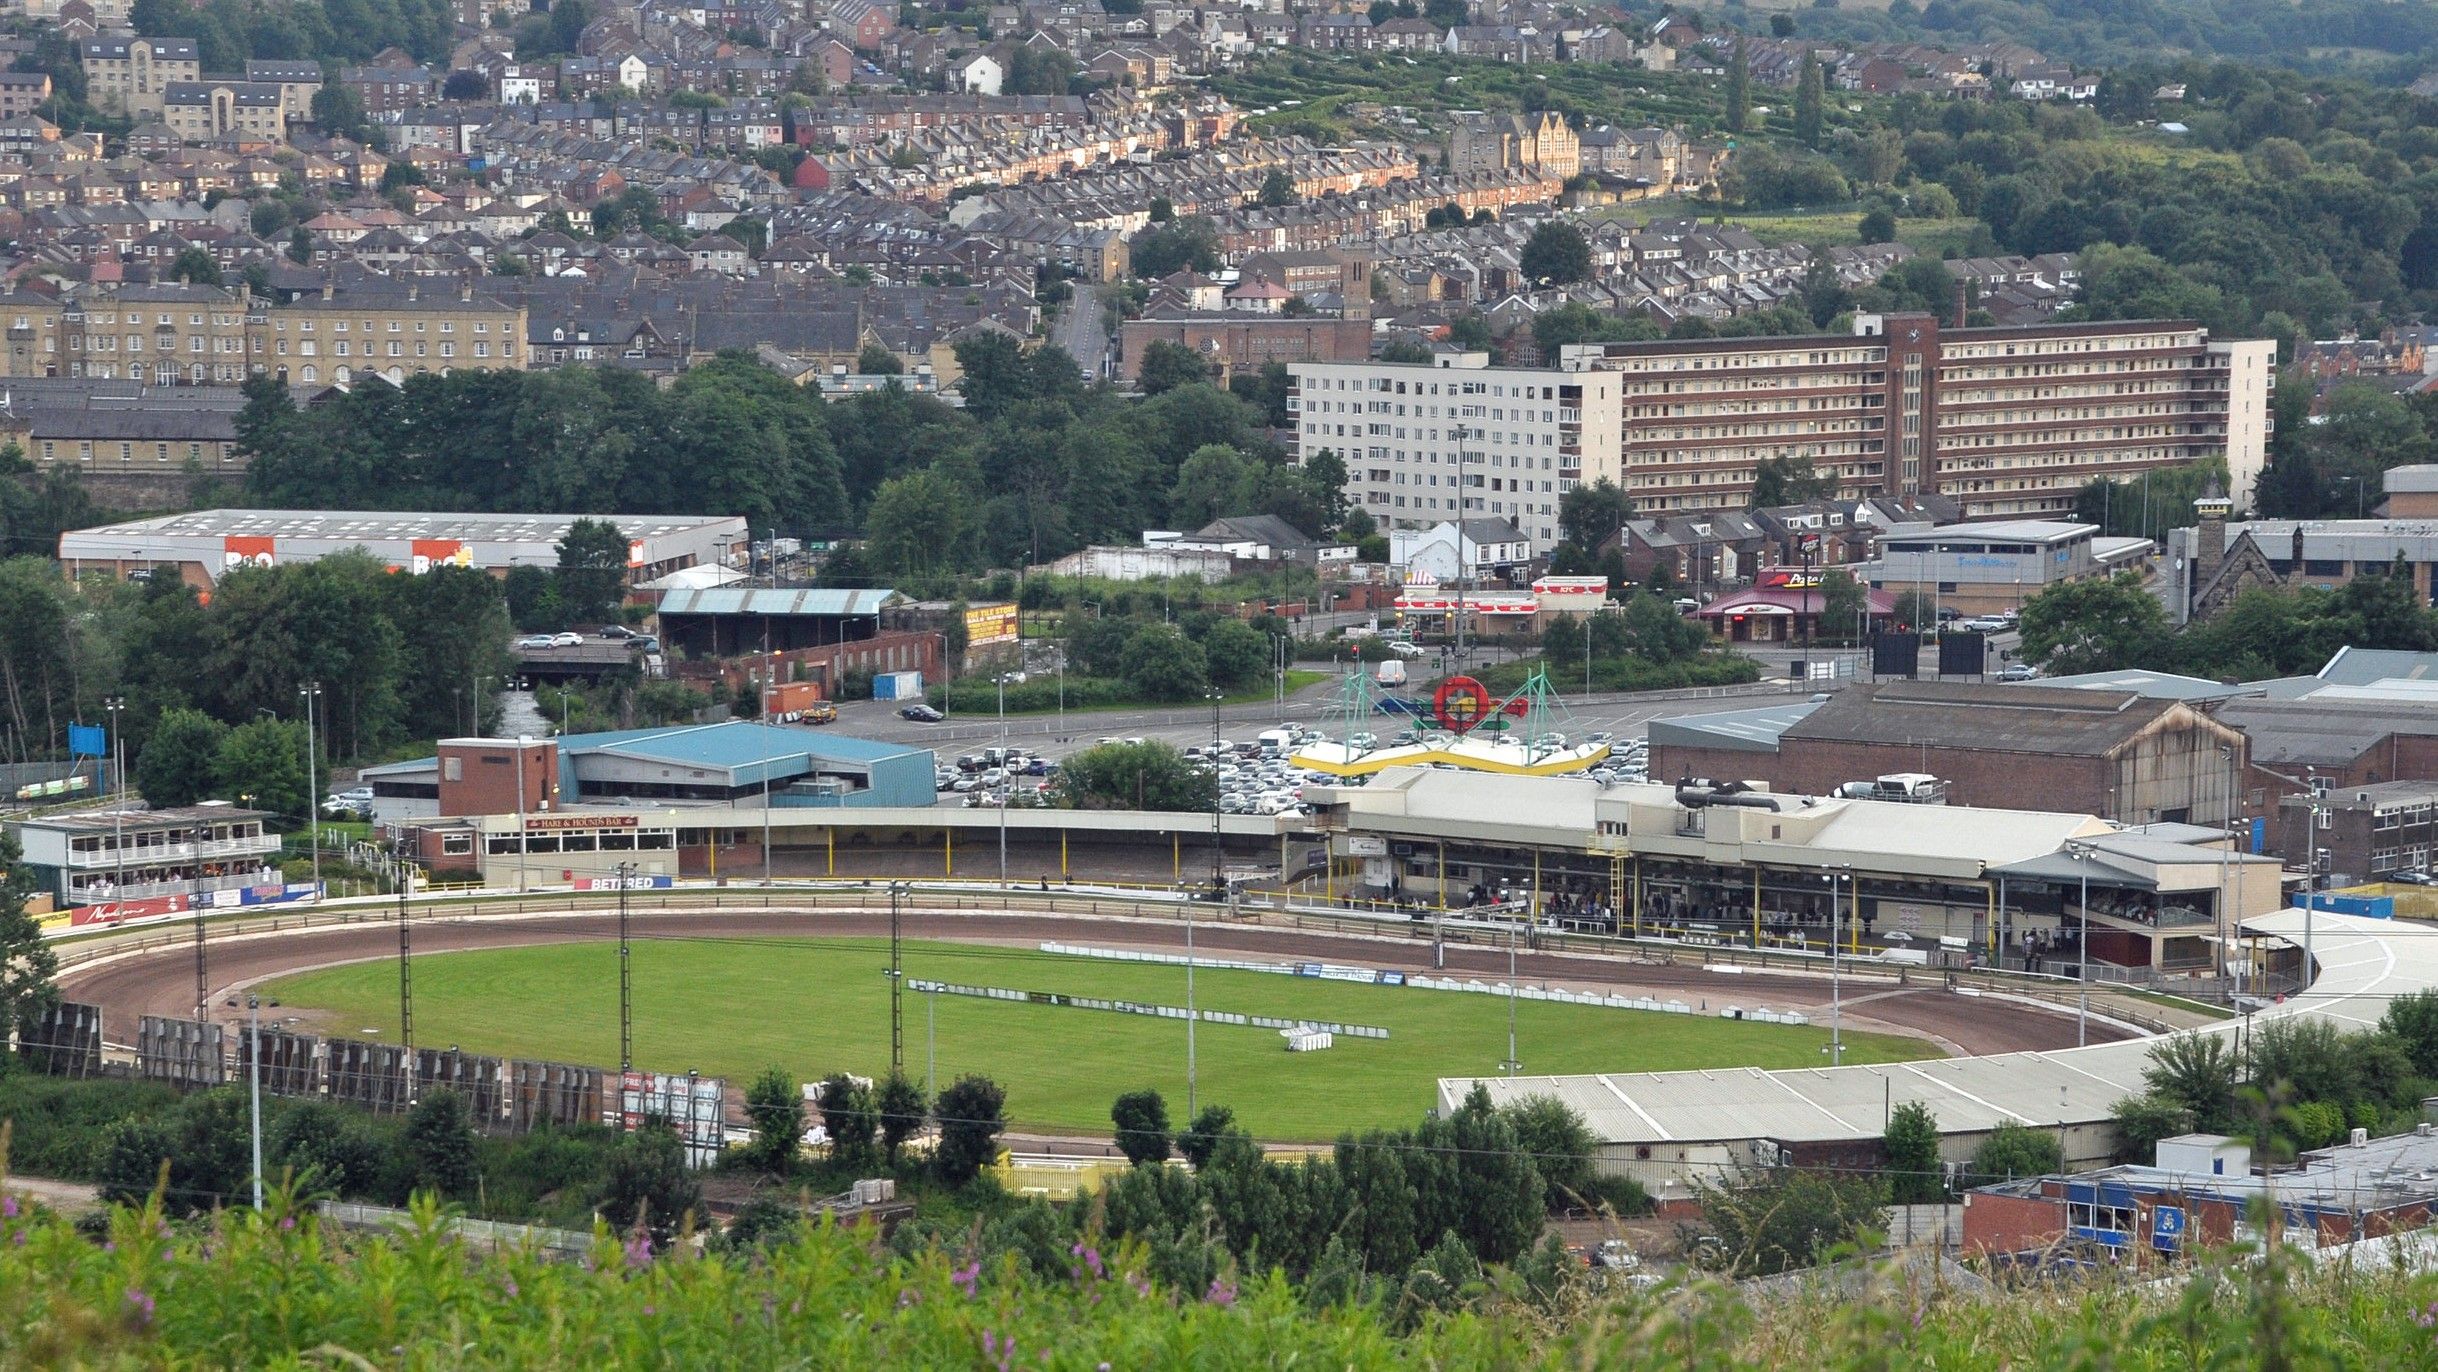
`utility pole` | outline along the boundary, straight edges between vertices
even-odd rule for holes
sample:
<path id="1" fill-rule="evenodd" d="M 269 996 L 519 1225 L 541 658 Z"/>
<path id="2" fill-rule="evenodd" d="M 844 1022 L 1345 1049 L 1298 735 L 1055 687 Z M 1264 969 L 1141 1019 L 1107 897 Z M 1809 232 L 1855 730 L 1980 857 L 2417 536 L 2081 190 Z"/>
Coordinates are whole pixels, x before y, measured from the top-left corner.
<path id="1" fill-rule="evenodd" d="M 998 849 L 999 880 L 1004 888 L 1008 880 L 1007 849 L 1007 812 L 1016 790 L 1015 779 L 1007 764 L 1008 739 L 1004 699 L 1008 673 L 1003 671 L 994 675 L 997 702 L 999 766 L 1002 773 L 999 796 Z"/>
<path id="2" fill-rule="evenodd" d="M 620 1059 L 622 1073 L 632 1070 L 632 1049 L 630 911 L 629 877 L 635 869 L 634 864 L 622 862 L 614 868 L 618 883 L 618 928 Z"/>
<path id="3" fill-rule="evenodd" d="M 312 878 L 316 901 L 322 897 L 319 840 L 320 803 L 318 799 L 317 762 L 316 705 L 322 690 L 319 681 L 312 681 L 299 688 L 299 694 L 304 700 L 307 726 L 308 764 L 307 816 L 311 834 Z"/>
<path id="4" fill-rule="evenodd" d="M 1832 871 L 1827 874 L 1831 898 L 1831 939 L 1830 956 L 1832 979 L 1832 1041 L 1829 1049 L 1833 1067 L 1842 1065 L 1841 1008 L 1841 974 L 1839 912 L 1837 888 L 1837 874 Z"/>
<path id="5" fill-rule="evenodd" d="M 198 862 L 192 884 L 194 888 L 190 900 L 193 910 L 194 940 L 196 1023 L 200 1026 L 206 1022 L 208 1009 L 208 982 L 204 904 L 200 899 L 201 867 Z"/>
<path id="6" fill-rule="evenodd" d="M 1511 1078 L 1517 1074 L 1521 1066 L 1517 1050 L 1516 1029 L 1517 977 L 1516 929 L 1514 921 L 1514 912 L 1509 910 L 1509 945 L 1510 961 L 1506 1060 L 1500 1064 L 1505 1074 Z"/>
<path id="7" fill-rule="evenodd" d="M 890 1029 L 892 1074 L 902 1072 L 902 986 L 901 903 L 910 886 L 905 881 L 893 881 L 889 884 L 890 910 L 890 966 L 887 973 L 890 984 Z M 932 1051 L 936 1060 L 936 1045 Z"/>
<path id="8" fill-rule="evenodd" d="M 772 847 L 772 793 L 771 760 L 765 751 L 762 767 L 764 776 L 763 813 L 763 843 L 764 871 L 763 884 L 766 888 L 773 884 Z M 770 711 L 768 702 L 776 697 L 777 677 L 776 655 L 769 652 L 767 626 L 765 632 L 765 649 L 769 681 L 764 691 L 765 703 L 760 715 L 767 721 Z"/>

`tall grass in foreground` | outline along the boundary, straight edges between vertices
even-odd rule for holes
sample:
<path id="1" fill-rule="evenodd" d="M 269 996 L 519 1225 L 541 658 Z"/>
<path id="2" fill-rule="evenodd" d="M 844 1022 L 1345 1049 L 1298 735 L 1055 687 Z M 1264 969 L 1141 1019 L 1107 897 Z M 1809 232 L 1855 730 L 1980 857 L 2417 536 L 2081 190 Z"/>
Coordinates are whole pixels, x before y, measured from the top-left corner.
<path id="1" fill-rule="evenodd" d="M 904 1255 L 865 1233 L 819 1226 L 767 1249 L 693 1257 L 683 1240 L 665 1255 L 601 1229 L 583 1262 L 470 1253 L 453 1238 L 439 1206 L 420 1202 L 403 1231 L 379 1238 L 338 1236 L 280 1193 L 261 1217 L 244 1211 L 172 1226 L 152 1207 L 114 1211 L 103 1237 L 13 1205 L 0 1205 L 0 1366 L 712 1367 L 843 1366 L 1097 1369 L 1182 1367 L 1743 1369 L 2010 1368 L 2438 1368 L 2438 1283 L 2397 1270 L 2310 1270 L 2289 1256 L 2203 1262 L 2189 1282 L 2146 1285 L 2107 1276 L 1978 1298 L 1888 1278 L 1861 1292 L 1750 1299 L 1728 1286 L 1696 1285 L 1609 1301 L 1586 1289 L 1570 1316 L 1534 1317 L 1495 1274 L 1446 1300 L 1314 1309 L 1280 1278 L 1225 1273 L 1202 1291 L 1171 1291 L 1148 1279 L 1140 1248 L 1076 1243 L 1064 1277 L 1030 1276 L 1013 1258 L 985 1267 L 951 1244 Z"/>

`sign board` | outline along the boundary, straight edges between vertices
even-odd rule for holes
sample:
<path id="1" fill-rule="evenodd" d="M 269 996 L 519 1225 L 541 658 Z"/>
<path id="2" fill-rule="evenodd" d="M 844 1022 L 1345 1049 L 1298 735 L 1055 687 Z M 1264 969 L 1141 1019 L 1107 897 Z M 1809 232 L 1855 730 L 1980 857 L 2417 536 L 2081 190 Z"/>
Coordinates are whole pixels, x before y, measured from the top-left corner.
<path id="1" fill-rule="evenodd" d="M 1823 572 L 1802 568 L 1763 568 L 1756 575 L 1755 586 L 1759 588 L 1816 589 L 1824 584 Z"/>
<path id="2" fill-rule="evenodd" d="M 142 923 L 166 918 L 189 910 L 191 903 L 188 895 L 178 894 L 130 901 L 104 901 L 73 908 L 70 913 L 71 924 L 78 928 Z"/>
<path id="3" fill-rule="evenodd" d="M 83 1078 L 102 1074 L 102 1009 L 97 1005 L 55 999 L 41 1011 L 19 1022 L 18 1055 L 34 1070 L 50 1075 Z"/>
<path id="4" fill-rule="evenodd" d="M 670 889 L 674 884 L 674 878 L 667 875 L 637 875 L 622 879 L 615 876 L 601 877 L 577 877 L 572 880 L 573 889 L 579 891 L 647 890 Z"/>
<path id="5" fill-rule="evenodd" d="M 639 827 L 639 816 L 632 814 L 601 814 L 597 815 L 552 815 L 528 816 L 523 823 L 526 831 L 628 829 Z"/>
<path id="6" fill-rule="evenodd" d="M 2181 1246 L 2186 1230 L 2186 1213 L 2179 1207 L 2157 1206 L 2152 1210 L 2152 1244 L 2156 1249 L 2173 1250 Z"/>
<path id="7" fill-rule="evenodd" d="M 1369 857 L 1385 856 L 1387 852 L 1386 840 L 1382 837 L 1374 835 L 1352 835 L 1346 839 L 1346 851 L 1350 856 Z"/>
<path id="8" fill-rule="evenodd" d="M 1544 596 L 1574 596 L 1604 598 L 1608 591 L 1608 578 L 1604 576 L 1546 576 L 1534 581 L 1531 586 L 1534 593 Z"/>
<path id="9" fill-rule="evenodd" d="M 724 1079 L 629 1071 L 621 1075 L 619 1108 L 620 1126 L 630 1133 L 654 1118 L 664 1119 L 676 1132 L 685 1149 L 688 1166 L 705 1169 L 714 1164 L 725 1142 Z"/>
<path id="10" fill-rule="evenodd" d="M 227 1082 L 222 1026 L 157 1016 L 142 1016 L 137 1037 L 137 1073 L 140 1079 L 184 1087 L 218 1086 Z"/>
<path id="11" fill-rule="evenodd" d="M 964 622 L 969 648 L 1018 641 L 1018 605 L 1011 603 L 996 603 L 987 605 L 969 606 L 964 613 Z"/>
<path id="12" fill-rule="evenodd" d="M 470 567 L 473 563 L 469 545 L 457 540 L 435 540 L 417 539 L 410 541 L 410 557 L 409 570 L 414 574 L 420 575 L 442 566 Z"/>
<path id="13" fill-rule="evenodd" d="M 271 538 L 228 536 L 223 539 L 223 571 L 252 566 L 268 567 L 276 564 L 275 540 Z"/>

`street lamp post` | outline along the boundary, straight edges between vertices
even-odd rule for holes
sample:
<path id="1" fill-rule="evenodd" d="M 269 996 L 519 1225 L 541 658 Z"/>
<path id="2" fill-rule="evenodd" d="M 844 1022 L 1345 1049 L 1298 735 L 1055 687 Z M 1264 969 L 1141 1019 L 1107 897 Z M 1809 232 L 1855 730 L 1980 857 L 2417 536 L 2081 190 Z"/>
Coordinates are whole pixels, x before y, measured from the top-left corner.
<path id="1" fill-rule="evenodd" d="M 1012 801 L 1015 790 L 1014 777 L 1007 765 L 1007 747 L 1008 741 L 1004 694 L 1009 674 L 1002 672 L 993 677 L 997 698 L 998 726 L 998 744 L 1002 777 L 999 799 L 998 848 L 999 879 L 1004 887 L 1008 880 L 1007 847 L 1007 811 Z"/>
<path id="2" fill-rule="evenodd" d="M 1516 941 L 1517 933 L 1513 911 L 1509 911 L 1509 945 L 1510 963 L 1508 993 L 1507 1054 L 1501 1065 L 1503 1072 L 1511 1078 L 1517 1074 L 1521 1066 L 1517 1048 L 1516 1019 L 1517 981 L 1518 974 Z"/>
<path id="3" fill-rule="evenodd" d="M 2089 1000 L 2088 965 L 2088 913 L 2089 851 L 2087 845 L 2068 845 L 2066 852 L 2076 860 L 2080 890 L 2077 972 L 2079 999 L 2077 1025 L 2079 1046 L 2087 1046 Z"/>
<path id="4" fill-rule="evenodd" d="M 320 803 L 313 798 L 318 795 L 317 766 L 317 703 L 323 689 L 317 680 L 298 688 L 305 705 L 308 751 L 308 774 L 307 815 L 311 837 L 312 878 L 315 899 L 321 899 L 321 881 L 319 839 Z"/>
<path id="5" fill-rule="evenodd" d="M 1823 874 L 1830 887 L 1831 905 L 1830 957 L 1832 980 L 1832 1041 L 1830 1047 L 1832 1066 L 1842 1066 L 1841 1007 L 1841 964 L 1837 873 L 1833 871 Z"/>
<path id="6" fill-rule="evenodd" d="M 902 1072 L 902 985 L 901 903 L 911 886 L 904 880 L 889 882 L 890 914 L 890 965 L 887 972 L 890 985 L 891 1051 L 892 1075 Z M 936 1070 L 936 1040 L 931 1047 L 931 1067 Z M 936 1024 L 936 987 L 932 990 L 933 1020 Z"/>
<path id="7" fill-rule="evenodd" d="M 527 793 L 524 772 L 525 754 L 530 744 L 529 736 L 519 735 L 516 740 L 515 765 L 515 779 L 517 791 L 517 819 L 518 827 L 516 888 L 521 893 L 525 888 L 528 850 L 526 832 Z"/>

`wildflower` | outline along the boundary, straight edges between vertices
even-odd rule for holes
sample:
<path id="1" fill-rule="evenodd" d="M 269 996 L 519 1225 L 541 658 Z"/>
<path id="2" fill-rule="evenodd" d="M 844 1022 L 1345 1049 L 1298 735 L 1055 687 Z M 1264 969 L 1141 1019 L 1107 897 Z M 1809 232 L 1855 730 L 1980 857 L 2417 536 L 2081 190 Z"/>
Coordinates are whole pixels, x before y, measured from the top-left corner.
<path id="1" fill-rule="evenodd" d="M 504 1294 L 511 1299 L 517 1298 L 519 1294 L 519 1286 L 513 1277 L 505 1277 L 503 1281 Z"/>
<path id="2" fill-rule="evenodd" d="M 11 1219 L 17 1218 L 20 1212 L 18 1202 L 14 1196 L 0 1196 L 0 1218 Z"/>
<path id="3" fill-rule="evenodd" d="M 651 1304 L 645 1304 L 642 1308 L 642 1314 L 648 1317 L 656 1314 L 656 1307 Z"/>
<path id="4" fill-rule="evenodd" d="M 155 1311 L 155 1300 L 140 1289 L 131 1288 L 125 1294 L 125 1302 L 129 1309 L 130 1317 L 138 1326 L 150 1325 Z"/>
<path id="5" fill-rule="evenodd" d="M 1092 1274 L 1095 1279 L 1106 1279 L 1102 1260 L 1096 1248 L 1087 1245 L 1079 1241 L 1071 1247 L 1071 1255 L 1079 1257 Z"/>
<path id="6" fill-rule="evenodd" d="M 283 1216 L 279 1222 L 278 1227 L 282 1232 L 293 1231 L 296 1227 L 294 1216 Z"/>
<path id="7" fill-rule="evenodd" d="M 977 1261 L 955 1270 L 952 1274 L 952 1282 L 959 1286 L 968 1297 L 975 1295 L 981 1267 Z"/>
<path id="8" fill-rule="evenodd" d="M 648 1235 L 639 1233 L 628 1240 L 624 1247 L 626 1265 L 630 1268 L 648 1266 L 652 1260 L 653 1252 L 651 1241 Z"/>
<path id="9" fill-rule="evenodd" d="M 1235 1284 L 1224 1279 L 1214 1277 L 1204 1297 L 1205 1302 L 1223 1307 L 1232 1307 L 1237 1297 L 1237 1288 Z"/>
<path id="10" fill-rule="evenodd" d="M 920 1293 L 912 1288 L 903 1288 L 899 1293 L 896 1307 L 902 1311 L 920 1303 Z"/>

